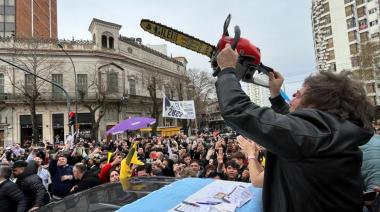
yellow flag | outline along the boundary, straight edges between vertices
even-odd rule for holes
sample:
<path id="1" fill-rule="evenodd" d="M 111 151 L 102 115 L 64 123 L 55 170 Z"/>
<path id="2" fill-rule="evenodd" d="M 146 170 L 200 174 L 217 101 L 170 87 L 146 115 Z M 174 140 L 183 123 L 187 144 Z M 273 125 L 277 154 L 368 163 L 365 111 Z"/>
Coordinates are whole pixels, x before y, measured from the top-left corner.
<path id="1" fill-rule="evenodd" d="M 144 165 L 144 163 L 138 160 L 137 153 L 136 148 L 137 150 L 137 143 L 134 143 L 131 148 L 127 156 L 122 160 L 120 170 L 120 181 L 123 187 L 124 188 L 125 188 L 127 181 L 127 179 L 131 177 L 132 175 L 132 171 L 130 165 L 133 164 L 140 165 Z"/>
<path id="2" fill-rule="evenodd" d="M 133 156 L 131 160 L 131 164 L 142 165 L 144 165 L 144 163 L 138 160 L 137 151 L 135 151 Z"/>
<path id="3" fill-rule="evenodd" d="M 107 163 L 110 163 L 111 158 L 112 154 L 112 152 L 108 151 L 108 156 Z"/>
<path id="4" fill-rule="evenodd" d="M 134 143 L 128 153 L 127 157 L 125 158 L 121 161 L 120 174 L 120 180 L 124 180 L 131 177 L 132 175 L 131 164 L 142 165 L 144 165 L 144 163 L 140 161 L 139 160 L 137 157 L 137 150 L 136 152 L 137 147 L 137 143 Z"/>

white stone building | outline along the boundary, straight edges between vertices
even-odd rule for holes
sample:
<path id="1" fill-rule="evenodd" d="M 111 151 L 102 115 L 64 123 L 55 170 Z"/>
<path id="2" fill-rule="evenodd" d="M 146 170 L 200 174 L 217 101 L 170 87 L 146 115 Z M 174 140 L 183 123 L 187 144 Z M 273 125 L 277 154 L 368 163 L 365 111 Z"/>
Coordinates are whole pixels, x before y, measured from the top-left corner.
<path id="1" fill-rule="evenodd" d="M 180 83 L 183 88 L 184 98 L 187 99 L 186 59 L 182 57 L 176 59 L 167 56 L 142 44 L 141 39 L 128 38 L 119 34 L 120 25 L 96 19 L 92 19 L 89 29 L 94 41 L 80 41 L 60 40 L 61 45 L 71 57 L 76 69 L 77 82 L 78 110 L 77 115 L 81 133 L 83 137 L 88 137 L 92 127 L 92 118 L 98 119 L 99 115 L 105 113 L 100 122 L 98 137 L 103 137 L 105 131 L 121 120 L 133 116 L 150 116 L 151 100 L 147 87 L 149 80 L 153 76 L 160 79 L 158 87 L 157 97 L 161 99 L 165 90 L 169 89 L 174 99 L 178 98 L 178 92 L 173 82 Z M 0 63 L 0 144 L 10 145 L 14 142 L 23 142 L 32 138 L 30 109 L 24 94 L 30 92 L 33 78 L 23 72 L 4 63 Z M 71 97 L 71 111 L 75 111 L 75 84 L 73 66 L 66 54 L 56 45 L 57 41 L 51 41 L 34 49 L 23 41 L 15 41 L 11 38 L 0 38 L 0 57 L 21 65 L 34 58 L 40 59 L 41 67 L 38 74 L 63 86 L 68 92 Z M 66 99 L 62 91 L 50 84 L 37 81 L 39 95 L 36 106 L 37 122 L 40 133 L 40 140 L 52 142 L 57 136 L 61 141 L 69 132 Z M 94 118 L 84 104 L 96 106 L 100 99 L 105 98 L 105 106 L 98 110 Z M 107 95 L 100 96 L 100 90 Z M 21 52 L 20 46 L 27 50 Z M 161 118 L 158 123 L 163 124 Z"/>

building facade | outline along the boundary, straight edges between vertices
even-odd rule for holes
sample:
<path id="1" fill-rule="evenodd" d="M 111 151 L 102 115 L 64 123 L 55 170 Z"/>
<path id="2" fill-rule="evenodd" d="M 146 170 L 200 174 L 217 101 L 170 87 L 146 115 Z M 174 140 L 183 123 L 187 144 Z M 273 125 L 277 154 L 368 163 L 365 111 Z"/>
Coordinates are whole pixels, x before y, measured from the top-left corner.
<path id="1" fill-rule="evenodd" d="M 317 70 L 321 72 L 323 71 L 340 72 L 345 70 L 354 71 L 359 69 L 359 65 L 357 55 L 360 54 L 360 45 L 369 41 L 379 42 L 380 32 L 380 26 L 379 22 L 380 16 L 380 0 L 313 0 L 312 5 L 312 21 L 313 33 Z M 374 76 L 360 79 L 365 83 L 365 87 L 368 95 L 375 105 L 379 103 L 380 87 L 380 81 L 374 74 L 370 74 Z"/>
<path id="2" fill-rule="evenodd" d="M 0 0 L 0 37 L 8 37 L 15 36 L 19 38 L 32 38 L 30 37 L 49 39 L 57 39 L 57 0 Z"/>
<path id="3" fill-rule="evenodd" d="M 269 101 L 270 93 L 269 89 L 261 86 L 256 85 L 251 83 L 247 83 L 245 88 L 246 94 L 250 97 L 251 101 L 260 106 L 265 107 L 270 107 L 271 105 Z M 269 80 L 267 75 L 261 74 L 256 74 L 255 77 L 266 82 Z"/>
<path id="4" fill-rule="evenodd" d="M 26 40 L 13 40 L 13 38 L 1 38 L 0 43 L 0 57 L 5 58 L 23 67 L 64 87 L 71 98 L 71 111 L 75 111 L 75 103 L 78 108 L 77 116 L 81 137 L 89 137 L 91 131 L 94 127 L 91 122 L 100 118 L 98 135 L 101 139 L 107 130 L 123 119 L 134 116 L 151 116 L 152 99 L 147 88 L 153 76 L 157 79 L 157 98 L 162 98 L 165 88 L 171 89 L 173 99 L 178 99 L 179 94 L 173 83 L 181 83 L 184 90 L 183 98 L 187 99 L 186 92 L 187 81 L 186 74 L 186 59 L 182 58 L 177 60 L 145 46 L 141 41 L 123 36 L 119 34 L 120 25 L 96 19 L 92 20 L 89 30 L 93 38 L 93 41 L 75 41 L 63 40 L 59 41 L 64 50 L 72 57 L 73 65 L 65 54 L 57 45 L 57 41 L 53 40 L 49 43 L 37 43 Z M 31 97 L 36 96 L 35 102 L 36 120 L 41 140 L 51 142 L 63 139 L 69 132 L 66 98 L 63 91 L 57 87 L 40 80 L 35 80 L 33 76 L 3 63 L 0 67 L 0 139 L 3 135 L 3 143 L 7 145 L 17 142 L 23 142 L 32 138 L 31 119 Z M 76 70 L 76 84 L 74 79 L 73 64 Z M 161 118 L 158 125 L 163 126 Z M 31 60 L 36 63 L 29 64 Z M 95 113 L 90 112 L 96 109 Z"/>

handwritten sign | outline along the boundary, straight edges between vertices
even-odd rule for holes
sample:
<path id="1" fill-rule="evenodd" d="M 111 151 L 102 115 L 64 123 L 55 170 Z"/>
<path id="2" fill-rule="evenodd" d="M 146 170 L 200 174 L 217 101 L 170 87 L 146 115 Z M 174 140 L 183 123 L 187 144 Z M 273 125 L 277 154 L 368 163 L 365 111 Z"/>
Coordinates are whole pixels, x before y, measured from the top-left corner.
<path id="1" fill-rule="evenodd" d="M 163 117 L 167 117 L 179 119 L 195 119 L 196 115 L 195 112 L 194 101 L 171 101 L 165 96 L 164 95 L 163 102 Z"/>

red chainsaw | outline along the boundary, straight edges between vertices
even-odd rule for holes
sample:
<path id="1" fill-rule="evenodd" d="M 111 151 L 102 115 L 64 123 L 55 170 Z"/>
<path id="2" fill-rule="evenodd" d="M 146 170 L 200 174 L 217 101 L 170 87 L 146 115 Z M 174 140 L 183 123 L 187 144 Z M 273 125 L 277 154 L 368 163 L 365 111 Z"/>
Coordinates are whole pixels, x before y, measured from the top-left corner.
<path id="1" fill-rule="evenodd" d="M 217 76 L 220 71 L 216 59 L 220 51 L 228 44 L 230 44 L 232 49 L 237 51 L 239 55 L 238 61 L 236 69 L 236 74 L 239 80 L 250 83 L 253 83 L 260 86 L 268 87 L 268 82 L 262 80 L 254 77 L 256 72 L 267 75 L 274 70 L 273 69 L 262 64 L 261 61 L 261 56 L 260 49 L 251 43 L 248 39 L 240 37 L 241 33 L 239 26 L 234 26 L 234 37 L 229 37 L 228 29 L 232 15 L 228 15 L 228 16 L 224 23 L 223 30 L 223 34 L 216 47 L 206 42 L 179 31 L 147 19 L 142 19 L 140 25 L 144 30 L 170 42 L 207 56 L 210 57 L 211 65 L 214 71 L 213 76 Z"/>

